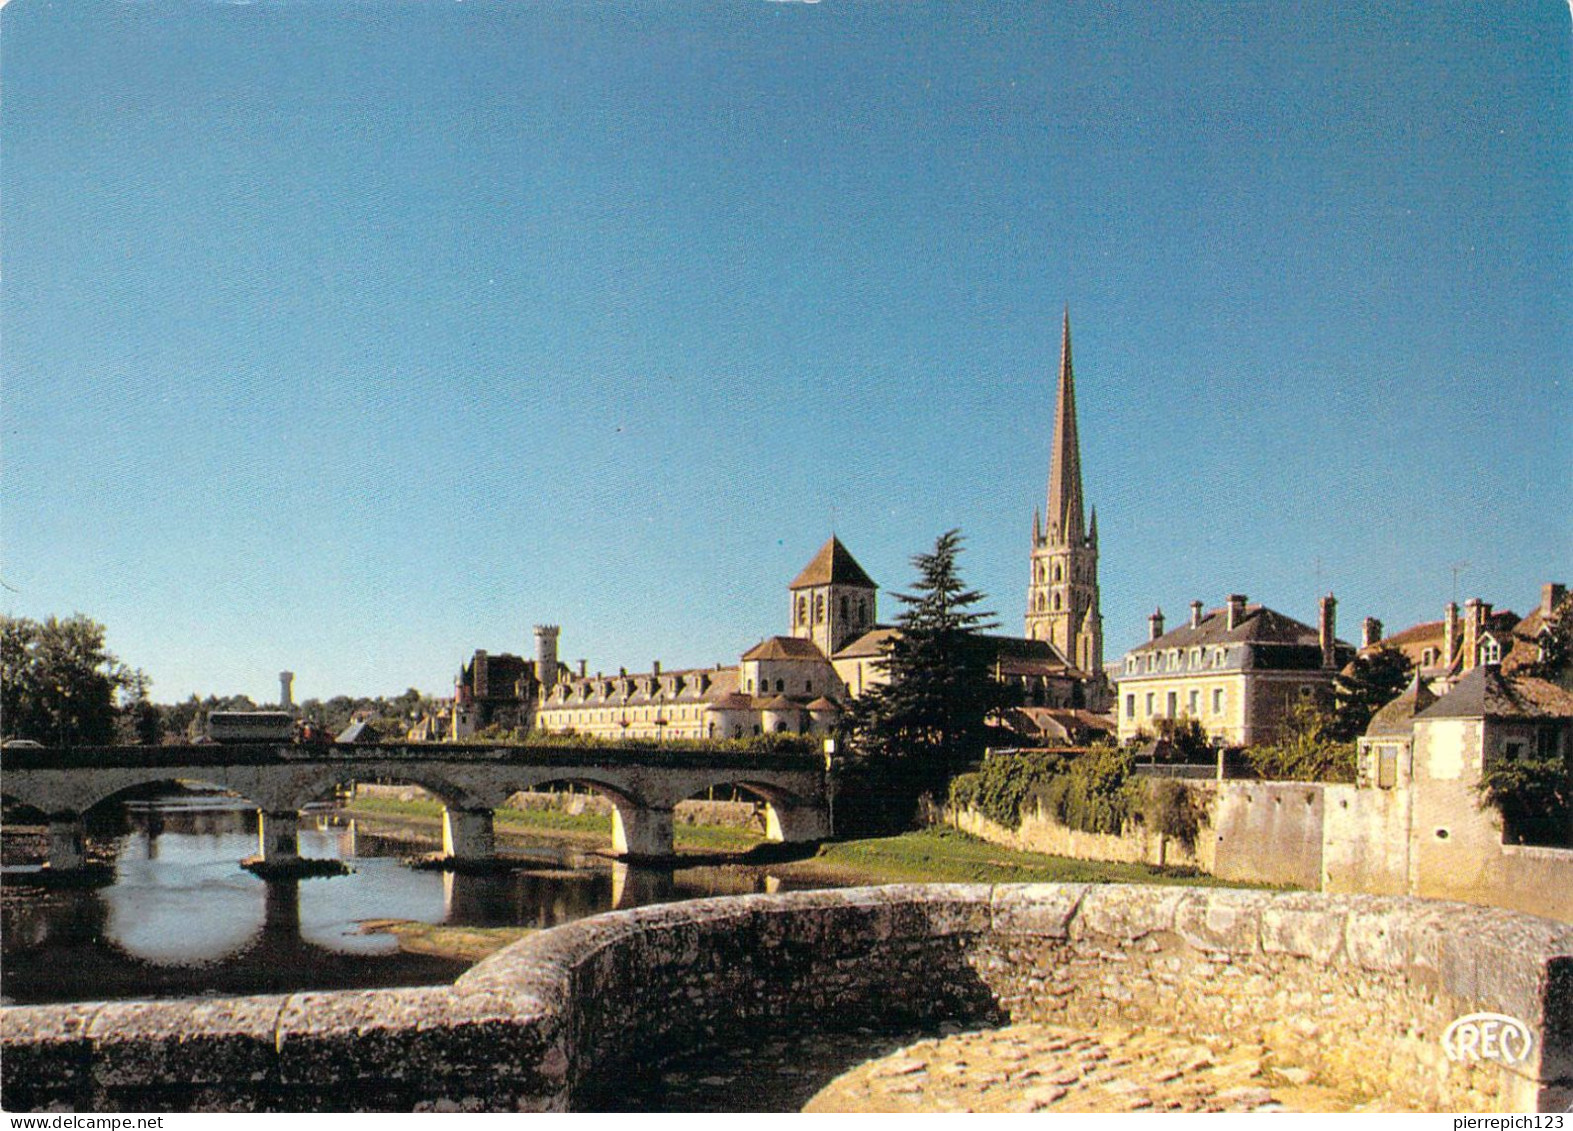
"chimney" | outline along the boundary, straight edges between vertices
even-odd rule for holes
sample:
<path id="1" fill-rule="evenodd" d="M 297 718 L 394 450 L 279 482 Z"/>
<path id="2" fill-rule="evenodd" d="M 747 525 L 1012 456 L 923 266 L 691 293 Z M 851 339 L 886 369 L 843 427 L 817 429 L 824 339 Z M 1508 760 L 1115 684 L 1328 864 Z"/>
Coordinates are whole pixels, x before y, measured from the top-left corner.
<path id="1" fill-rule="evenodd" d="M 1378 618 L 1368 616 L 1363 620 L 1362 625 L 1361 648 L 1366 649 L 1371 648 L 1381 640 L 1383 635 L 1383 624 Z"/>
<path id="2" fill-rule="evenodd" d="M 478 699 L 487 697 L 489 693 L 489 683 L 488 654 L 483 650 L 477 650 L 474 655 L 473 664 L 473 683 L 474 693 Z"/>
<path id="3" fill-rule="evenodd" d="M 1322 655 L 1322 667 L 1328 671 L 1336 667 L 1336 639 L 1335 635 L 1336 617 L 1336 598 L 1330 593 L 1319 601 L 1319 623 L 1318 627 L 1319 643 Z"/>
<path id="4" fill-rule="evenodd" d="M 661 673 L 661 665 L 659 660 L 652 661 L 652 675 L 659 677 Z"/>
<path id="5" fill-rule="evenodd" d="M 1457 658 L 1460 633 L 1459 610 L 1457 602 L 1449 602 L 1445 609 L 1443 661 L 1444 667 L 1451 667 Z"/>
<path id="6" fill-rule="evenodd" d="M 1149 616 L 1149 640 L 1156 640 L 1163 635 L 1165 618 L 1160 608 L 1156 608 L 1154 613 Z"/>
<path id="7" fill-rule="evenodd" d="M 280 689 L 280 697 L 279 702 L 281 707 L 287 710 L 293 707 L 292 690 L 293 681 L 295 677 L 293 672 L 283 671 L 279 673 Z"/>
<path id="8" fill-rule="evenodd" d="M 1200 627 L 1202 622 L 1204 605 L 1202 601 L 1198 600 L 1193 600 L 1190 605 L 1191 611 L 1189 626 L 1194 629 Z"/>
<path id="9" fill-rule="evenodd" d="M 1565 597 L 1567 591 L 1565 585 L 1558 583 L 1545 583 L 1542 588 L 1542 594 L 1540 610 L 1543 617 L 1549 617 Z"/>
<path id="10" fill-rule="evenodd" d="M 1226 631 L 1232 631 L 1243 622 L 1247 598 L 1244 594 L 1230 594 L 1226 599 L 1227 608 L 1226 621 Z"/>
<path id="11" fill-rule="evenodd" d="M 587 659 L 581 657 L 577 662 L 579 679 L 587 678 Z"/>
<path id="12" fill-rule="evenodd" d="M 1477 665 L 1480 641 L 1485 629 L 1485 624 L 1491 613 L 1491 606 L 1477 597 L 1466 600 L 1464 608 L 1463 641 L 1463 670 L 1468 671 Z"/>

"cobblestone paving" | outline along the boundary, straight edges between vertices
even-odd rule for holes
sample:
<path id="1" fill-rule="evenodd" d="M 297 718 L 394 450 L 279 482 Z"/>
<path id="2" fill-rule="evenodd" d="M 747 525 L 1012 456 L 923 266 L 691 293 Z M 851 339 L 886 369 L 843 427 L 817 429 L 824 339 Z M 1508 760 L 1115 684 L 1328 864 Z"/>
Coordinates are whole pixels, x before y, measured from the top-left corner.
<path id="1" fill-rule="evenodd" d="M 1304 1067 L 1277 1063 L 1261 1045 L 1192 1038 L 1158 1030 L 1107 1028 L 1090 1031 L 1027 1024 L 925 1039 L 844 1073 L 809 1100 L 803 1110 L 814 1112 L 1148 1112 L 1385 1111 L 1379 1102 L 1322 1082 Z"/>

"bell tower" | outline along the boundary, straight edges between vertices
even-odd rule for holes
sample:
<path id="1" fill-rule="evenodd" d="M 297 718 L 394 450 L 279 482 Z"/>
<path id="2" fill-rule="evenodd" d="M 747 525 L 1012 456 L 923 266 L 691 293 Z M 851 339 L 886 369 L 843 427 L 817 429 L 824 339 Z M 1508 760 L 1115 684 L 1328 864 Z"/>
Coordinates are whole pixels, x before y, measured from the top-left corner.
<path id="1" fill-rule="evenodd" d="M 1098 543 L 1096 510 L 1092 512 L 1090 525 L 1085 523 L 1075 404 L 1068 308 L 1064 320 L 1046 515 L 1034 514 L 1025 636 L 1050 642 L 1069 663 L 1090 676 L 1102 676 L 1102 630 L 1097 577 Z"/>

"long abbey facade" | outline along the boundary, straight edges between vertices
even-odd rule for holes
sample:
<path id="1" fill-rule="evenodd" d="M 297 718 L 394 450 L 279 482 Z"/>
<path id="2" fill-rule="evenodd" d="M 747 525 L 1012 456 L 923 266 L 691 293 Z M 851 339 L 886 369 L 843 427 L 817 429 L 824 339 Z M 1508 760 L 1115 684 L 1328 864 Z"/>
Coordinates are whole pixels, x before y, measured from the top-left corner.
<path id="1" fill-rule="evenodd" d="M 570 669 L 557 661 L 557 626 L 537 627 L 535 660 L 478 652 L 460 671 L 453 703 L 417 737 L 461 739 L 491 724 L 644 741 L 733 738 L 766 733 L 820 733 L 830 730 L 853 700 L 885 681 L 881 660 L 896 628 L 876 622 L 877 586 L 842 543 L 832 536 L 789 586 L 788 632 L 761 640 L 734 664 L 701 669 L 596 672 Z M 1111 697 L 1103 667 L 1096 511 L 1085 520 L 1068 311 L 1063 325 L 1046 512 L 1034 516 L 1024 637 L 990 636 L 996 677 L 1020 687 L 1022 707 L 1008 721 L 1032 737 L 1069 739 L 1100 728 Z"/>

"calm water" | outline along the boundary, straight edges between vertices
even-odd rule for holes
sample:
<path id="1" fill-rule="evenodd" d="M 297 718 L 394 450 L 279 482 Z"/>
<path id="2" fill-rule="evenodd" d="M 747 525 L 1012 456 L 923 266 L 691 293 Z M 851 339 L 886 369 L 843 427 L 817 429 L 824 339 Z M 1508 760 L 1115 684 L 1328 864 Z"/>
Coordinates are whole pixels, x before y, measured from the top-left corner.
<path id="1" fill-rule="evenodd" d="M 355 869 L 351 875 L 266 883 L 237 865 L 257 850 L 254 810 L 226 797 L 185 795 L 125 803 L 89 827 L 93 841 L 113 844 L 115 876 L 111 885 L 87 890 L 45 889 L 28 883 L 28 869 L 5 868 L 0 906 L 0 996 L 17 1003 L 220 994 L 242 994 L 449 982 L 467 967 L 465 962 L 403 953 L 392 935 L 361 932 L 364 919 L 403 919 L 448 925 L 547 927 L 619 907 L 765 889 L 765 876 L 736 869 L 637 870 L 541 845 L 507 873 L 479 877 L 411 870 L 399 859 L 436 846 L 377 837 L 327 812 L 302 819 L 299 840 L 302 856 L 343 859 Z"/>

